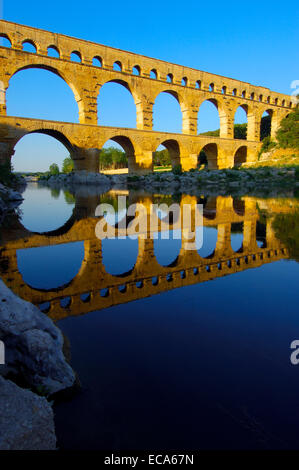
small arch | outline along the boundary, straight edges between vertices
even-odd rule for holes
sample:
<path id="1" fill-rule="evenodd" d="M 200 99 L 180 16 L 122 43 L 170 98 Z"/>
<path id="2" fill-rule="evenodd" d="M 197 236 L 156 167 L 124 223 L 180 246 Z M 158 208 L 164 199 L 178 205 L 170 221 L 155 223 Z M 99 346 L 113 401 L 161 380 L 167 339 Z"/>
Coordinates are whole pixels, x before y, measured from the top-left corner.
<path id="1" fill-rule="evenodd" d="M 122 72 L 122 63 L 119 61 L 115 61 L 113 65 L 113 70 L 115 71 Z"/>
<path id="2" fill-rule="evenodd" d="M 228 87 L 224 86 L 222 88 L 222 94 L 226 94 L 227 92 L 227 88 Z"/>
<path id="3" fill-rule="evenodd" d="M 217 163 L 218 155 L 218 148 L 216 143 L 212 143 L 205 145 L 201 150 L 201 152 L 204 152 L 207 158 L 208 166 L 209 169 L 217 169 L 218 167 L 218 161 Z"/>
<path id="4" fill-rule="evenodd" d="M 238 148 L 239 149 L 235 152 L 234 159 L 234 166 L 240 166 L 247 161 L 247 146 L 242 146 Z"/>
<path id="5" fill-rule="evenodd" d="M 201 81 L 202 80 L 197 80 L 195 84 L 195 88 L 197 89 L 201 89 L 202 84 Z"/>
<path id="6" fill-rule="evenodd" d="M 242 92 L 242 96 L 241 94 L 242 98 L 246 98 L 246 92 L 244 89 Z"/>
<path id="7" fill-rule="evenodd" d="M 255 99 L 255 94 L 253 91 L 250 96 L 250 99 L 253 100 Z"/>
<path id="8" fill-rule="evenodd" d="M 82 63 L 82 57 L 80 52 L 78 51 L 73 51 L 70 55 L 70 57 L 71 61 L 79 63 Z"/>
<path id="9" fill-rule="evenodd" d="M 157 79 L 157 71 L 156 69 L 152 69 L 150 72 L 150 78 L 153 79 Z"/>
<path id="10" fill-rule="evenodd" d="M 47 48 L 47 55 L 50 57 L 56 58 L 60 58 L 60 54 L 58 48 L 56 46 L 52 45 Z"/>
<path id="11" fill-rule="evenodd" d="M 292 106 L 292 102 L 290 100 L 289 105 L 290 109 Z"/>
<path id="12" fill-rule="evenodd" d="M 167 76 L 166 81 L 169 83 L 173 83 L 173 74 L 171 73 L 170 72 Z"/>
<path id="13" fill-rule="evenodd" d="M 139 65 L 135 65 L 132 69 L 132 71 L 133 75 L 140 76 L 141 72 L 141 70 Z"/>
<path id="14" fill-rule="evenodd" d="M 22 47 L 23 51 L 31 53 L 36 53 L 37 51 L 37 49 L 35 43 L 31 40 L 26 40 L 22 42 Z"/>
<path id="15" fill-rule="evenodd" d="M 102 58 L 99 56 L 94 56 L 92 60 L 92 65 L 98 67 L 102 67 L 103 63 L 102 62 Z"/>
<path id="16" fill-rule="evenodd" d="M 210 92 L 214 92 L 215 85 L 213 84 L 215 83 L 211 83 L 209 86 L 209 90 Z"/>
<path id="17" fill-rule="evenodd" d="M 158 148 L 161 146 L 163 146 L 168 150 L 171 162 L 172 168 L 180 164 L 180 149 L 179 144 L 176 140 L 172 139 L 171 139 L 164 141 L 160 144 Z"/>
<path id="18" fill-rule="evenodd" d="M 11 48 L 12 46 L 11 40 L 10 39 L 8 35 L 3 33 L 1 33 L 0 36 L 1 40 L 0 43 L 2 47 Z"/>
<path id="19" fill-rule="evenodd" d="M 183 77 L 181 82 L 182 86 L 187 86 L 188 82 L 188 81 L 187 77 Z"/>
<path id="20" fill-rule="evenodd" d="M 285 104 L 285 100 L 282 100 L 282 105 L 284 108 Z"/>
<path id="21" fill-rule="evenodd" d="M 270 96 L 268 96 L 267 99 L 267 103 L 270 104 Z"/>
<path id="22" fill-rule="evenodd" d="M 275 105 L 278 105 L 278 98 L 275 98 L 275 102 L 274 100 Z"/>
<path id="23" fill-rule="evenodd" d="M 262 102 L 263 100 L 263 96 L 261 93 L 259 96 L 259 101 Z"/>
<path id="24" fill-rule="evenodd" d="M 237 90 L 235 87 L 232 91 L 232 96 L 237 96 Z"/>

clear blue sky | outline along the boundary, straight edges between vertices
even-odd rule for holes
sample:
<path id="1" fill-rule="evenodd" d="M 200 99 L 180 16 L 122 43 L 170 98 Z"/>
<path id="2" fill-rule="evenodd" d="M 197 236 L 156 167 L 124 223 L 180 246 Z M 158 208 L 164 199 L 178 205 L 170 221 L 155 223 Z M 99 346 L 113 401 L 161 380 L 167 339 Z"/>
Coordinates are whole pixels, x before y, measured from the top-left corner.
<path id="1" fill-rule="evenodd" d="M 2 14 L 4 19 L 89 40 L 234 78 L 265 86 L 276 91 L 291 94 L 291 81 L 299 79 L 298 54 L 299 12 L 298 1 L 283 2 L 261 1 L 244 2 L 203 2 L 191 0 L 187 3 L 174 1 L 128 2 L 121 1 L 107 2 L 92 1 L 74 2 L 70 0 L 45 2 L 33 0 L 29 2 L 4 0 L 2 4 Z M 7 96 L 8 114 L 78 122 L 77 105 L 70 89 L 61 79 L 44 70 L 26 70 L 12 77 Z M 60 164 L 67 153 L 64 147 L 44 136 L 27 136 L 17 145 L 14 166 L 16 170 L 45 170 L 53 160 Z M 133 100 L 125 89 L 115 84 L 106 84 L 99 95 L 100 109 L 99 123 L 110 125 L 135 126 L 135 108 Z M 154 125 L 156 130 L 180 131 L 181 119 L 179 107 L 172 97 L 162 93 L 157 99 L 154 112 Z M 200 131 L 209 130 L 219 127 L 217 112 L 207 107 L 200 111 Z M 237 121 L 241 122 L 245 119 L 240 112 Z"/>

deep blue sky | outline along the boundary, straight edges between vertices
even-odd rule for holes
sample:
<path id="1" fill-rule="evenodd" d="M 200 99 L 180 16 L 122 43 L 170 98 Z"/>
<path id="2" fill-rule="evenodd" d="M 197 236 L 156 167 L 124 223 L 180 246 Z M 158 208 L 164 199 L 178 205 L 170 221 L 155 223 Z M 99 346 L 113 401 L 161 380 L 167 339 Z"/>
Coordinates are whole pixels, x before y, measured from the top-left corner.
<path id="1" fill-rule="evenodd" d="M 192 0 L 186 3 L 174 1 L 170 2 L 153 0 L 149 2 L 134 1 L 128 2 L 121 1 L 107 2 L 92 1 L 78 2 L 52 0 L 49 4 L 34 0 L 29 2 L 3 0 L 2 5 L 3 19 L 89 40 L 234 78 L 265 86 L 278 92 L 291 93 L 291 81 L 299 79 L 298 60 L 298 26 L 299 11 L 298 2 L 292 1 L 286 3 L 265 1 L 239 2 L 202 2 Z M 78 122 L 76 103 L 71 92 L 63 81 L 49 72 L 37 70 L 27 70 L 16 75 L 11 80 L 7 98 L 8 114 Z M 17 146 L 13 164 L 16 170 L 45 170 L 53 160 L 59 164 L 68 153 L 57 142 L 50 143 L 45 136 L 35 136 L 25 137 Z M 133 99 L 122 87 L 109 83 L 101 90 L 99 100 L 101 104 L 99 122 L 108 125 L 135 126 L 135 111 Z M 169 95 L 161 94 L 155 106 L 154 123 L 156 130 L 180 131 L 180 112 L 177 104 Z M 201 109 L 200 131 L 218 128 L 217 112 Z M 237 120 L 241 123 L 244 118 L 240 112 Z"/>

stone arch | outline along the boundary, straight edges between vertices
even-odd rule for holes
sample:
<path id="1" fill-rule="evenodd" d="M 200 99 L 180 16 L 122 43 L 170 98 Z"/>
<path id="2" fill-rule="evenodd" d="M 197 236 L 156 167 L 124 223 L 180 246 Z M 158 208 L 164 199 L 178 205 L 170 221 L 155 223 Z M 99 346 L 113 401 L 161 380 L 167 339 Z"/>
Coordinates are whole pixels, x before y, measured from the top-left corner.
<path id="1" fill-rule="evenodd" d="M 150 72 L 150 78 L 153 79 L 157 79 L 158 77 L 157 71 L 156 69 L 152 69 Z"/>
<path id="2" fill-rule="evenodd" d="M 12 42 L 10 38 L 7 34 L 3 33 L 0 33 L 0 38 L 3 39 L 4 39 L 9 42 L 9 45 L 2 45 L 2 47 L 7 47 L 11 48 L 12 46 Z"/>
<path id="3" fill-rule="evenodd" d="M 272 125 L 273 121 L 274 113 L 273 109 L 265 108 L 262 112 L 260 116 L 260 140 L 262 141 L 265 137 L 269 137 L 271 136 L 273 132 Z"/>
<path id="4" fill-rule="evenodd" d="M 51 45 L 47 47 L 47 52 L 48 56 L 59 58 L 60 58 L 60 52 L 58 48 L 54 45 Z"/>
<path id="5" fill-rule="evenodd" d="M 56 75 L 62 79 L 70 88 L 72 90 L 73 94 L 78 106 L 78 111 L 80 123 L 82 118 L 84 122 L 85 111 L 84 104 L 84 100 L 81 99 L 81 95 L 76 87 L 74 82 L 65 75 L 62 71 L 55 67 L 43 65 L 44 64 L 30 64 L 28 65 L 17 68 L 12 72 L 5 90 L 6 91 L 9 86 L 9 83 L 12 77 L 14 77 L 16 74 L 25 70 L 34 69 L 39 69 L 46 70 Z"/>
<path id="6" fill-rule="evenodd" d="M 109 84 L 111 83 L 119 85 L 128 91 L 130 96 L 133 100 L 135 117 L 135 123 L 133 126 L 129 125 L 117 125 L 112 127 L 131 127 L 136 128 L 137 116 L 138 110 L 142 103 L 134 88 L 131 88 L 128 82 L 124 80 L 120 79 L 108 79 L 107 81 L 103 82 L 100 88 L 99 89 L 98 98 L 97 96 L 98 108 L 98 123 L 99 125 L 102 115 L 100 98 L 101 100 L 101 92 L 104 86 Z M 105 124 L 101 123 L 101 125 L 108 125 L 110 126 L 112 124 Z"/>
<path id="7" fill-rule="evenodd" d="M 122 64 L 121 62 L 117 60 L 117 62 L 116 60 L 113 64 L 113 70 L 116 71 L 122 72 Z"/>
<path id="8" fill-rule="evenodd" d="M 217 169 L 218 167 L 218 147 L 216 143 L 209 143 L 202 147 L 201 151 L 204 152 L 207 158 L 208 166 L 209 169 Z"/>
<path id="9" fill-rule="evenodd" d="M 36 53 L 37 51 L 37 45 L 33 40 L 29 39 L 26 39 L 22 41 L 22 47 L 23 51 L 25 51 L 24 47 L 26 47 L 28 45 L 32 46 L 35 50 L 33 51 L 28 51 L 26 52 Z"/>
<path id="10" fill-rule="evenodd" d="M 132 74 L 138 76 L 142 75 L 141 74 L 141 69 L 139 65 L 134 65 L 136 66 L 133 66 L 132 70 Z"/>
<path id="11" fill-rule="evenodd" d="M 206 102 L 210 103 L 214 106 L 209 108 L 211 109 L 206 111 L 207 114 L 210 114 L 213 109 L 215 108 L 218 116 L 217 123 L 215 121 L 214 127 L 216 128 L 208 130 L 199 133 L 201 134 L 205 134 L 206 132 L 215 131 L 219 130 L 218 136 L 219 136 L 221 127 L 221 119 L 220 114 L 224 114 L 223 113 L 222 107 L 220 112 L 219 108 L 219 104 L 218 101 L 214 98 L 206 98 L 208 99 L 203 99 L 199 106 L 197 118 L 198 126 L 198 132 L 200 129 L 201 123 L 201 118 L 200 114 L 204 112 L 206 112 L 202 110 L 202 105 L 206 106 L 205 105 Z M 215 114 L 215 112 L 213 117 L 214 119 Z M 203 122 L 205 120 L 203 119 L 202 119 Z"/>
<path id="12" fill-rule="evenodd" d="M 234 139 L 242 139 L 246 140 L 247 139 L 248 117 L 248 105 L 246 104 L 241 104 L 235 109 L 234 114 Z M 243 121 L 243 117 L 242 119 L 241 116 L 237 116 L 238 112 L 240 109 L 244 111 L 246 116 L 246 122 L 236 122 L 236 118 Z"/>
<path id="13" fill-rule="evenodd" d="M 126 154 L 128 161 L 128 172 L 130 173 L 135 172 L 139 170 L 139 166 L 137 162 L 136 161 L 136 155 L 140 153 L 136 147 L 135 149 L 135 145 L 130 138 L 124 135 L 112 135 L 108 137 L 103 145 L 109 140 L 116 142 L 117 144 L 121 146 Z"/>
<path id="14" fill-rule="evenodd" d="M 159 126 L 158 125 L 159 129 L 156 128 L 155 121 L 155 116 L 157 113 L 157 111 L 155 111 L 155 106 L 157 106 L 157 98 L 161 95 L 166 94 L 172 96 L 175 100 L 178 103 L 181 116 L 180 117 L 181 121 L 180 125 L 181 129 L 179 131 L 175 131 L 171 130 L 170 132 L 181 132 L 184 127 L 184 117 L 186 120 L 186 115 L 188 112 L 188 108 L 184 103 L 184 102 L 178 92 L 177 91 L 166 89 L 159 90 L 154 99 L 153 116 L 154 130 L 165 131 L 167 131 L 165 129 L 159 128 L 163 126 Z"/>
<path id="15" fill-rule="evenodd" d="M 247 161 L 247 146 L 240 146 L 235 153 L 234 158 L 234 166 L 240 166 Z"/>
<path id="16" fill-rule="evenodd" d="M 167 74 L 166 81 L 169 83 L 173 83 L 174 79 L 173 75 L 174 74 L 171 73 Z"/>
<path id="17" fill-rule="evenodd" d="M 162 145 L 168 150 L 171 161 L 172 168 L 180 164 L 180 153 L 181 155 L 180 148 L 179 142 L 173 139 L 169 139 L 164 141 L 159 144 Z"/>
<path id="18" fill-rule="evenodd" d="M 103 62 L 101 57 L 97 55 L 93 57 L 92 61 L 92 65 L 96 67 L 101 67 L 103 66 Z"/>
<path id="19" fill-rule="evenodd" d="M 28 168 L 24 171 L 45 171 L 52 162 L 62 165 L 63 159 L 70 156 L 74 162 L 75 169 L 77 169 L 77 164 L 76 162 L 77 154 L 80 153 L 80 149 L 70 141 L 68 137 L 62 132 L 52 127 L 40 127 L 40 123 L 36 122 L 35 124 L 30 126 L 15 138 L 12 147 L 10 155 L 14 167 L 19 166 L 19 171 L 24 170 L 24 167 Z M 40 159 L 40 154 L 33 149 L 29 166 L 27 160 L 23 158 L 25 153 L 25 157 L 28 150 L 29 141 L 31 146 L 38 149 L 44 145 L 48 146 L 53 152 L 50 159 L 47 151 L 44 159 Z M 50 140 L 37 138 L 41 135 L 52 137 Z M 36 139 L 30 139 L 29 136 L 32 136 L 36 134 Z M 22 145 L 16 145 L 22 142 Z M 57 145 L 58 141 L 61 145 Z"/>
<path id="20" fill-rule="evenodd" d="M 76 50 L 75 50 L 71 52 L 70 56 L 70 60 L 75 62 L 82 63 L 82 55 L 80 51 Z"/>
<path id="21" fill-rule="evenodd" d="M 188 78 L 187 77 L 183 77 L 181 82 L 182 86 L 187 86 L 188 84 Z"/>

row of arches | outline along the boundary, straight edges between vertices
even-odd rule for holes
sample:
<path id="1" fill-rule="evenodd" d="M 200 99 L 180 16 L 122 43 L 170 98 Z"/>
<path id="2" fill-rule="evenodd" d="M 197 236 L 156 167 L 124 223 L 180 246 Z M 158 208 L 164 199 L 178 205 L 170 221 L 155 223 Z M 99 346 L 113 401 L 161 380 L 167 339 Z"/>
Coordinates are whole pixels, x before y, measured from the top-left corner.
<path id="1" fill-rule="evenodd" d="M 57 163 L 61 171 L 63 167 L 63 162 L 67 157 L 72 156 L 74 151 L 70 142 L 59 131 L 45 130 L 36 130 L 24 136 L 15 146 L 15 151 L 12 162 L 15 170 L 20 172 L 47 171 L 52 163 Z M 126 156 L 126 163 L 120 167 L 124 168 L 129 167 L 129 173 L 137 171 L 135 162 L 136 150 L 133 142 L 127 136 L 117 135 L 108 139 L 102 147 L 102 149 L 109 147 L 116 147 Z M 209 143 L 202 146 L 197 155 L 197 166 L 200 167 L 204 166 L 213 169 L 218 169 L 219 146 L 215 143 Z M 173 139 L 166 139 L 157 146 L 156 151 L 166 149 L 168 152 L 172 169 L 181 163 L 182 152 L 179 142 Z M 234 151 L 232 165 L 239 166 L 247 161 L 248 149 L 246 145 L 241 145 Z M 98 163 L 98 171 L 102 172 L 102 161 L 100 155 Z M 153 166 L 154 164 L 154 151 L 153 153 Z"/>
<path id="2" fill-rule="evenodd" d="M 66 244 L 17 250 L 18 269 L 25 283 L 32 288 L 50 290 L 62 288 L 70 283 L 79 274 L 84 258 L 84 242 L 74 242 Z M 102 259 L 103 267 L 107 274 L 118 277 L 128 276 L 133 272 L 138 256 L 138 239 L 106 239 L 102 241 Z M 162 267 L 173 267 L 177 263 L 181 248 L 181 239 L 170 231 L 170 239 L 164 239 L 161 235 L 153 241 L 154 254 L 156 262 Z M 203 260 L 212 260 L 217 246 L 218 230 L 214 227 L 203 227 L 203 243 L 198 243 L 197 252 Z M 242 222 L 231 224 L 231 232 L 228 249 L 230 248 L 233 253 L 243 253 L 244 228 Z M 267 247 L 264 235 L 260 237 L 261 224 L 256 224 L 256 247 L 263 249 Z M 42 266 L 47 266 L 46 275 L 42 269 Z M 265 224 L 261 228 L 265 233 Z M 197 240 L 202 239 L 197 233 Z"/>
<path id="3" fill-rule="evenodd" d="M 194 88 L 200 90 L 211 91 L 209 92 L 239 97 L 243 99 L 253 100 L 282 107 L 292 107 L 292 101 L 287 101 L 277 96 L 265 95 L 261 94 L 256 91 L 236 88 L 230 89 L 230 87 L 224 84 L 220 86 L 212 82 L 204 83 L 201 79 L 194 80 L 189 79 L 186 75 L 182 77 L 176 77 L 170 72 L 166 74 L 166 79 L 156 68 L 152 68 L 149 72 L 142 70 L 140 64 L 135 64 L 133 67 L 125 69 L 121 60 L 117 59 L 113 62 L 112 68 L 114 71 L 121 72 L 130 73 L 137 76 L 149 77 L 155 80 L 164 80 L 168 83 Z M 53 43 L 46 47 L 46 54 L 50 57 L 60 59 L 58 58 L 68 59 L 75 62 L 82 63 L 85 61 L 82 53 L 79 49 L 75 49 L 69 52 L 69 54 L 62 57 L 59 48 Z M 44 51 L 39 52 L 37 43 L 31 39 L 24 39 L 21 44 L 23 51 L 31 53 L 45 53 Z M 100 55 L 96 54 L 87 61 L 95 67 L 100 67 L 109 68 L 108 64 L 104 63 L 103 59 Z M 4 33 L 0 33 L 0 37 L 2 42 L 2 46 L 10 48 L 13 47 L 12 41 L 8 35 Z"/>
<path id="4" fill-rule="evenodd" d="M 10 79 L 9 87 L 6 93 L 7 109 L 8 115 L 29 117 L 67 122 L 78 122 L 78 107 L 72 91 L 63 79 L 50 71 L 33 68 L 19 71 Z M 137 112 L 135 101 L 127 83 L 122 81 L 109 81 L 102 85 L 98 97 L 98 124 L 106 126 L 136 128 Z M 157 131 L 181 133 L 183 126 L 183 114 L 184 106 L 177 95 L 168 89 L 158 94 L 153 107 L 153 129 Z M 214 131 L 214 136 L 220 136 L 220 115 L 219 104 L 216 99 L 206 99 L 201 104 L 198 111 L 197 128 L 198 134 Z M 235 112 L 234 119 L 236 125 L 248 123 L 249 106 L 241 104 Z M 234 138 L 241 139 L 247 139 L 246 127 L 235 129 Z M 270 117 L 267 136 L 271 134 L 271 121 L 274 110 L 270 109 L 263 112 Z M 265 137 L 264 133 L 260 132 L 261 136 Z M 27 91 L 24 96 L 24 87 Z M 36 82 L 40 84 L 36 88 Z"/>

